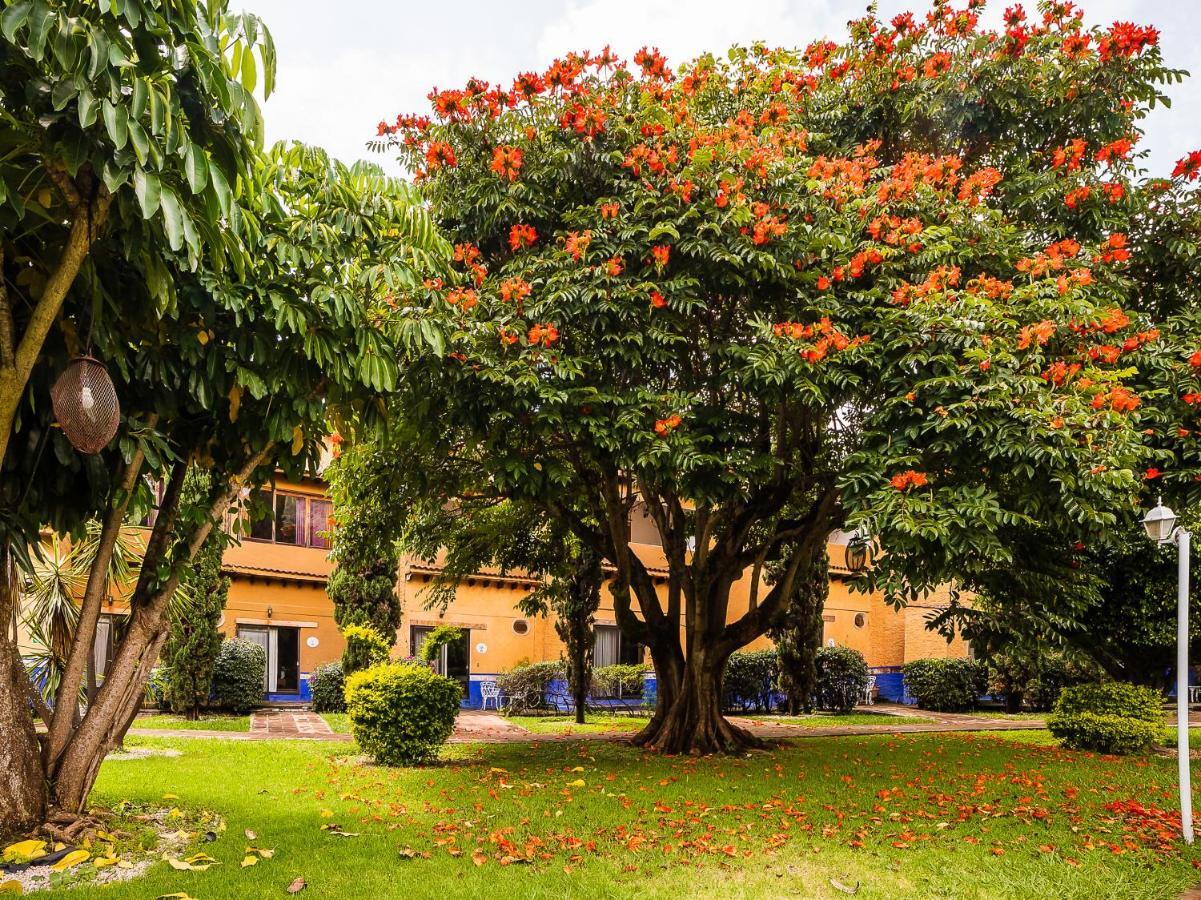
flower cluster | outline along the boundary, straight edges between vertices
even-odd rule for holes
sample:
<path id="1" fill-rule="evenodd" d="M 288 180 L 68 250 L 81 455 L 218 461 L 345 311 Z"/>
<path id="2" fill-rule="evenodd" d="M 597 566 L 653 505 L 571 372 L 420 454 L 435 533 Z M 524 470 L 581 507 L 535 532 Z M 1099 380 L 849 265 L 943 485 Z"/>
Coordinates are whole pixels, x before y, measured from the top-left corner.
<path id="1" fill-rule="evenodd" d="M 657 420 L 654 426 L 654 432 L 659 438 L 664 438 L 682 424 L 682 418 L 677 414 L 672 414 L 666 418 Z"/>
<path id="2" fill-rule="evenodd" d="M 889 479 L 891 486 L 898 491 L 906 492 L 915 488 L 922 487 L 928 484 L 928 478 L 926 474 L 912 470 L 908 470 L 893 476 Z"/>
<path id="3" fill-rule="evenodd" d="M 528 343 L 532 346 L 538 346 L 549 347 L 558 341 L 560 336 L 558 328 L 553 323 L 538 323 L 530 328 L 527 337 Z"/>

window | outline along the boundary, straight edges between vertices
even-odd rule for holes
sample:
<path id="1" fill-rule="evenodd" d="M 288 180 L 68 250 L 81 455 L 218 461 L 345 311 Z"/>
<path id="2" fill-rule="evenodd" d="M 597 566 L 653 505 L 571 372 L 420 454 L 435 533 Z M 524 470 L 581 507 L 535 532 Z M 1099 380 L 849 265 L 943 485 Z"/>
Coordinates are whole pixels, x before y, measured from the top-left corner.
<path id="1" fill-rule="evenodd" d="M 332 502 L 325 500 L 310 498 L 308 502 L 309 512 L 309 546 L 321 549 L 330 549 L 330 534 L 333 528 Z"/>
<path id="2" fill-rule="evenodd" d="M 294 495 L 277 493 L 275 497 L 275 542 L 299 545 L 304 545 L 306 534 L 304 514 L 305 498 Z"/>
<path id="3" fill-rule="evenodd" d="M 635 642 L 626 640 L 616 625 L 596 625 L 594 643 L 594 666 L 601 667 L 618 664 L 629 665 L 636 665 L 643 663 L 643 646 Z"/>
<path id="4" fill-rule="evenodd" d="M 247 505 L 249 512 L 249 528 L 247 534 L 249 539 L 322 549 L 330 549 L 329 531 L 332 527 L 332 503 L 328 500 L 266 489 L 255 493 Z"/>

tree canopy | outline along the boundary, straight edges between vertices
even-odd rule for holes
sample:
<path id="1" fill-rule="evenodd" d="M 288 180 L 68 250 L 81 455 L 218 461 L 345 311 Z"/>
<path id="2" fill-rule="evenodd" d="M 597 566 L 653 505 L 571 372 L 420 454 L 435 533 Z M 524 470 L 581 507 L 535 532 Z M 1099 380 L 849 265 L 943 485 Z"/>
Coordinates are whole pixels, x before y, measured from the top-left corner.
<path id="1" fill-rule="evenodd" d="M 534 503 L 561 519 L 614 566 L 617 618 L 629 638 L 649 644 L 659 678 L 659 707 L 642 739 L 668 750 L 730 748 L 746 741 L 718 713 L 716 685 L 728 654 L 765 631 L 834 527 L 865 525 L 887 550 L 875 572 L 889 596 L 901 601 L 950 580 L 983 589 L 1043 553 L 1029 535 L 1040 526 L 1082 541 L 1104 532 L 1131 503 L 1156 452 L 1144 433 L 1158 397 L 1194 380 L 1192 323 L 1138 305 L 1138 280 L 1151 214 L 1186 232 L 1196 168 L 1183 164 L 1174 181 L 1143 179 L 1135 150 L 1139 121 L 1176 73 L 1163 66 L 1154 30 L 1121 23 L 1088 32 L 1068 4 L 1044 4 L 1041 23 L 1012 10 L 1002 34 L 979 29 L 976 2 L 962 11 L 938 2 L 923 23 L 910 15 L 852 21 L 846 43 L 816 42 L 801 51 L 735 47 L 724 59 L 706 54 L 674 71 L 655 49 L 643 49 L 630 67 L 610 53 L 566 55 L 544 72 L 521 73 L 508 88 L 473 79 L 464 88 L 432 91 L 432 112 L 380 123 L 381 141 L 411 167 L 435 216 L 456 243 L 456 273 L 409 295 L 405 315 L 445 336 L 446 354 L 408 359 L 394 404 L 430 455 L 482 462 L 494 494 Z M 660 531 L 671 576 L 663 597 L 630 545 L 629 512 L 644 502 Z M 764 557 L 785 559 L 780 579 L 752 610 L 730 609 L 730 587 L 750 565 Z"/>

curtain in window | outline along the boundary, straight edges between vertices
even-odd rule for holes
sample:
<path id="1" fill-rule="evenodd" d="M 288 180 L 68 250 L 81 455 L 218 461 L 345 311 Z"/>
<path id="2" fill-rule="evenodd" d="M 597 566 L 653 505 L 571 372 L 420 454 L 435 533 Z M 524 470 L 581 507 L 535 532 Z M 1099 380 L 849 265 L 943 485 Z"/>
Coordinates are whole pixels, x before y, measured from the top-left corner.
<path id="1" fill-rule="evenodd" d="M 599 667 L 614 665 L 619 661 L 619 632 L 616 626 L 598 625 L 595 628 L 594 657 L 594 666 Z"/>
<path id="2" fill-rule="evenodd" d="M 304 516 L 303 498 L 292 495 L 277 494 L 275 507 L 276 513 L 276 525 L 275 539 L 276 543 L 303 545 L 305 541 Z"/>
<path id="3" fill-rule="evenodd" d="M 309 546 L 321 549 L 329 549 L 330 545 L 329 534 L 333 529 L 332 514 L 332 503 L 326 500 L 310 499 L 308 503 L 309 509 L 308 522 Z"/>

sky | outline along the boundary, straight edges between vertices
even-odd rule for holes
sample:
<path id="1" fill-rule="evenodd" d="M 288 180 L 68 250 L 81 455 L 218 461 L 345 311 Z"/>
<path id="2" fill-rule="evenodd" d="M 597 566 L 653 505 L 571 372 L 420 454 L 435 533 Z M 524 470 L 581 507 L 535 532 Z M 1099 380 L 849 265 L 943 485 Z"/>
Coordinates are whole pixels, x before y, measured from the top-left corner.
<path id="1" fill-rule="evenodd" d="M 386 0 L 242 0 L 243 7 L 262 16 L 275 40 L 278 57 L 278 88 L 263 106 L 268 140 L 294 139 L 322 146 L 344 162 L 371 159 L 395 174 L 402 174 L 394 158 L 367 150 L 379 122 L 403 112 L 429 112 L 426 97 L 432 87 L 460 87 L 471 76 L 508 84 L 521 71 L 542 70 L 556 57 L 572 50 L 598 50 L 607 44 L 628 60 L 643 45 L 658 46 L 673 66 L 701 53 L 762 40 L 772 46 L 802 47 L 817 38 L 845 39 L 847 21 L 864 13 L 867 0 L 617 0 L 518 0 L 508 3 L 458 0 L 448 7 L 438 3 Z M 1197 0 L 1082 0 L 1086 23 L 1106 25 L 1118 20 L 1158 26 L 1166 65 L 1194 72 L 1198 76 L 1167 87 L 1172 109 L 1156 109 L 1143 124 L 1151 174 L 1167 176 L 1176 159 L 1201 146 L 1201 3 Z M 880 16 L 887 20 L 900 11 L 926 12 L 928 0 L 879 0 Z M 1009 0 L 992 0 L 983 21 L 995 26 Z"/>

